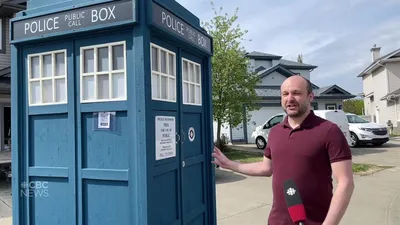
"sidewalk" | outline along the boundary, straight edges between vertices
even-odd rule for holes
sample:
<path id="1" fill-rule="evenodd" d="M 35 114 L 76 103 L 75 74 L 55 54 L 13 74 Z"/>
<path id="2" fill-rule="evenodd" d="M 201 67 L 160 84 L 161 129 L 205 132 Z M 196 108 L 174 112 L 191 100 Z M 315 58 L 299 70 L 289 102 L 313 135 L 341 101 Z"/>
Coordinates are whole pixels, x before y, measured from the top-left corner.
<path id="1" fill-rule="evenodd" d="M 218 225 L 261 225 L 266 223 L 269 212 L 271 208 L 272 196 L 271 179 L 267 178 L 249 177 L 223 170 L 217 171 L 217 201 Z M 381 225 L 395 225 L 400 224 L 400 170 L 396 171 L 387 170 L 368 176 L 355 176 L 356 188 L 352 200 L 346 213 L 340 225 L 353 225 L 357 224 L 370 225 L 380 224 Z"/>

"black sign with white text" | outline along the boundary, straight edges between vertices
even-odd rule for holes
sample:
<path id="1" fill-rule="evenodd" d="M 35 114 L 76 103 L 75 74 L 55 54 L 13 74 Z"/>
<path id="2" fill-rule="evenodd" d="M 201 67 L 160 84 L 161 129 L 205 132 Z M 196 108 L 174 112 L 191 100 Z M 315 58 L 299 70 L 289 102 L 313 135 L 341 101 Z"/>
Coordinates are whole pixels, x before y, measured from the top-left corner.
<path id="1" fill-rule="evenodd" d="M 94 26 L 114 23 L 116 22 L 133 21 L 133 0 L 124 0 L 122 1 L 114 1 L 65 11 L 33 18 L 13 22 L 12 40 L 36 37 L 49 34 L 68 31 L 75 31 L 84 28 L 88 28 Z"/>
<path id="2" fill-rule="evenodd" d="M 152 20 L 154 24 L 165 29 L 176 36 L 183 38 L 187 42 L 200 48 L 211 54 L 212 53 L 211 46 L 211 38 L 203 34 L 196 29 L 189 25 L 167 10 L 163 8 L 157 4 L 153 2 L 152 13 Z"/>

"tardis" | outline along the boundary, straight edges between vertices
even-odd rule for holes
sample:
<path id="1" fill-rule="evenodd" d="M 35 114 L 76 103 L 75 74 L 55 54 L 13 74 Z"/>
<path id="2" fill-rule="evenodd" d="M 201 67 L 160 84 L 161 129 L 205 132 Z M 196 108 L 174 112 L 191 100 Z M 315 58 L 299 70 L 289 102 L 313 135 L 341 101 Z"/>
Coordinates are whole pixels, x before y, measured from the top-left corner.
<path id="1" fill-rule="evenodd" d="M 198 18 L 178 3 L 172 0 L 33 0 L 27 2 L 27 9 L 19 14 L 10 22 L 11 32 L 10 36 L 12 52 L 12 161 L 13 225 L 216 225 L 216 220 L 214 168 L 211 163 L 213 146 L 211 79 L 212 38 L 202 29 Z"/>

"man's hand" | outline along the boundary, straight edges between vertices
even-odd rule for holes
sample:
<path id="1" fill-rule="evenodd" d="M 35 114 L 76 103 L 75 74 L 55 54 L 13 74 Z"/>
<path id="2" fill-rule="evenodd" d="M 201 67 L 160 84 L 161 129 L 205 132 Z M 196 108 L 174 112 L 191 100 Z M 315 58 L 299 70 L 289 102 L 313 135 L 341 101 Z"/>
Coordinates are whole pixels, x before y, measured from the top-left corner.
<path id="1" fill-rule="evenodd" d="M 216 158 L 215 159 L 212 163 L 221 167 L 225 169 L 232 169 L 229 167 L 231 163 L 232 165 L 232 161 L 227 158 L 217 147 L 214 147 L 214 152 L 212 153 L 212 157 Z"/>
<path id="2" fill-rule="evenodd" d="M 270 176 L 272 175 L 272 171 L 271 160 L 265 157 L 263 161 L 261 162 L 250 163 L 246 163 L 246 164 L 230 160 L 216 147 L 214 147 L 214 151 L 211 156 L 215 158 L 212 163 L 221 167 L 227 169 L 247 175 L 252 176 Z"/>

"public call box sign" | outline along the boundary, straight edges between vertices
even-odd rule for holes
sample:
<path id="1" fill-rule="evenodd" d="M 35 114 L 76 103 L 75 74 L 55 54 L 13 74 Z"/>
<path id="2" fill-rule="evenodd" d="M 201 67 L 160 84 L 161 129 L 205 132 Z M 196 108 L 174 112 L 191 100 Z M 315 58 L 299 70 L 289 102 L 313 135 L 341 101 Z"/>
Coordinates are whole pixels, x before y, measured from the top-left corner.
<path id="1" fill-rule="evenodd" d="M 162 28 L 175 36 L 182 38 L 187 42 L 197 47 L 206 51 L 207 53 L 212 54 L 211 38 L 198 31 L 197 29 L 189 25 L 169 11 L 165 9 L 157 4 L 153 2 L 152 7 L 152 20 L 155 25 Z"/>
<path id="2" fill-rule="evenodd" d="M 95 26 L 111 24 L 116 22 L 133 21 L 134 17 L 133 10 L 133 0 L 124 0 L 122 1 L 115 1 L 79 8 L 65 11 L 42 16 L 27 19 L 13 22 L 12 40 L 24 39 L 29 38 L 38 37 L 55 33 L 62 32 L 74 31 Z"/>

